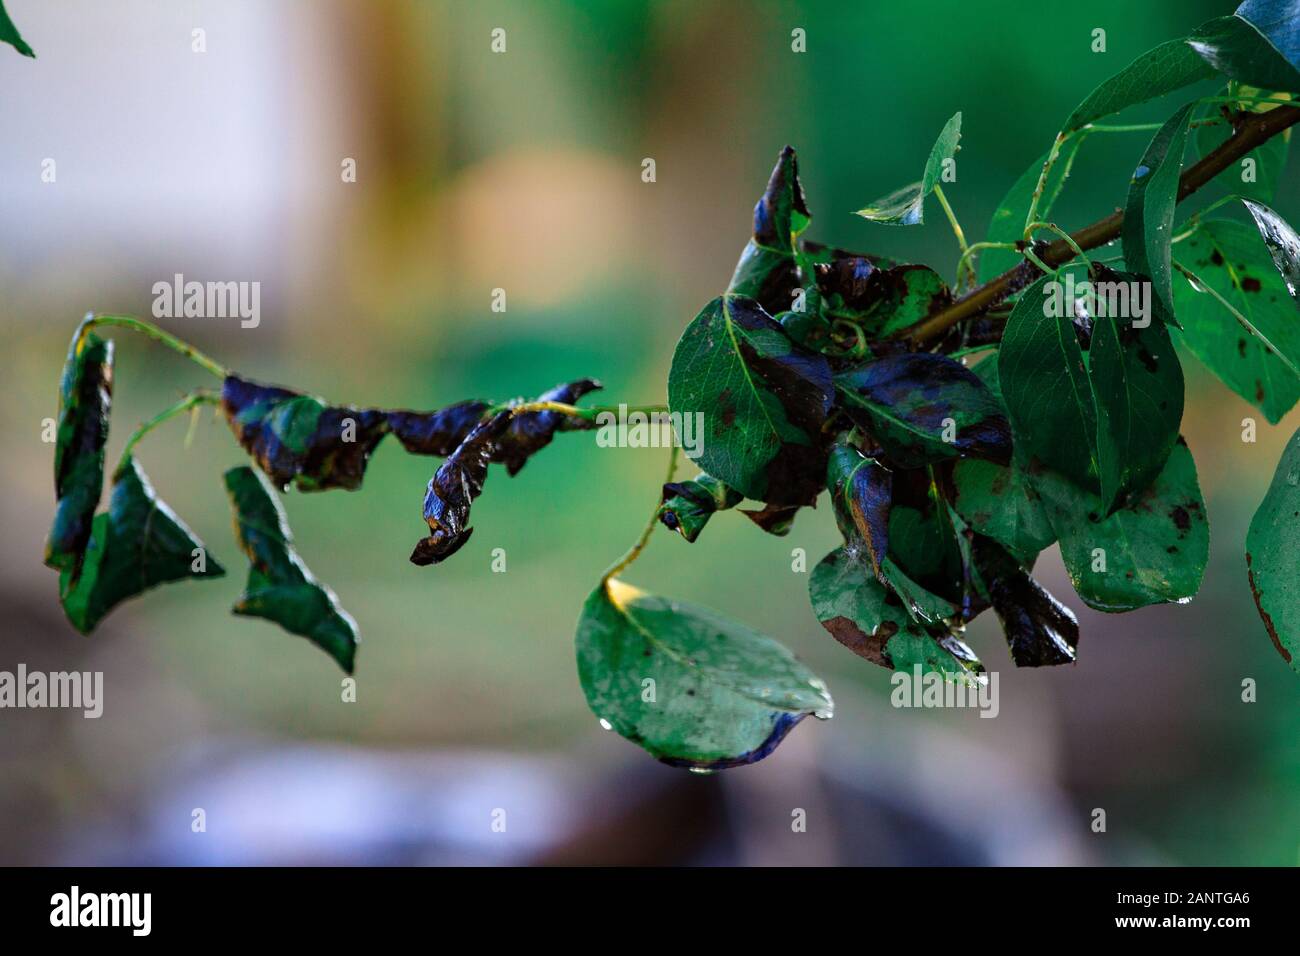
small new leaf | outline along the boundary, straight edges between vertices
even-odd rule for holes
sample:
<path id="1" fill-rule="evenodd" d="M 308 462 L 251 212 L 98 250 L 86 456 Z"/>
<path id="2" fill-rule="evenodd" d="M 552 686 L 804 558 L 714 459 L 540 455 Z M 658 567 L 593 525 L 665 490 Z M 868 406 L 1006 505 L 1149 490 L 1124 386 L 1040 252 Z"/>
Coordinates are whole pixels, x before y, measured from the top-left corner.
<path id="1" fill-rule="evenodd" d="M 951 117 L 941 131 L 929 154 L 921 180 L 892 192 L 857 211 L 856 215 L 875 222 L 900 225 L 922 224 L 924 202 L 940 181 L 945 161 L 953 158 L 959 148 L 962 115 L 959 111 Z"/>

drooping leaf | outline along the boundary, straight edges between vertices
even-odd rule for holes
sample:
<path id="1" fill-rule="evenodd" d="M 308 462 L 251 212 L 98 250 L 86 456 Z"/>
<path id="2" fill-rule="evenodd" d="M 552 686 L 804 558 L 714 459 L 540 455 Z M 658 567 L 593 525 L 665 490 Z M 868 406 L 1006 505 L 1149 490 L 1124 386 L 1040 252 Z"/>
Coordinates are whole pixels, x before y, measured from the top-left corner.
<path id="1" fill-rule="evenodd" d="M 931 634 L 911 618 L 897 597 L 875 579 L 868 564 L 854 557 L 849 549 L 842 547 L 831 552 L 815 568 L 809 582 L 810 599 L 818 620 L 835 639 L 862 658 L 888 668 L 911 673 L 918 663 L 923 673 L 938 673 L 947 681 L 971 685 L 982 681 L 983 667 L 972 650 L 961 640 L 947 632 Z"/>
<path id="2" fill-rule="evenodd" d="M 481 493 L 497 444 L 506 433 L 511 421 L 511 413 L 502 411 L 479 423 L 437 470 L 428 483 L 423 512 L 431 534 L 418 542 L 410 557 L 412 563 L 421 566 L 438 563 L 454 554 L 467 542 L 473 530 L 468 524 L 472 501 Z"/>
<path id="3" fill-rule="evenodd" d="M 21 54 L 28 57 L 35 58 L 35 54 L 33 50 L 24 40 L 6 11 L 2 2 L 0 2 L 0 41 L 10 44 Z"/>
<path id="4" fill-rule="evenodd" d="M 1288 156 L 1292 130 L 1288 128 L 1268 139 L 1218 174 L 1212 182 L 1229 192 L 1263 202 L 1272 202 Z M 1196 126 L 1196 121 L 1223 115 L 1221 111 L 1229 107 L 1214 103 L 1205 103 L 1193 113 L 1193 124 L 1196 128 L 1196 145 L 1199 156 L 1203 158 L 1235 134 L 1227 121 Z M 1251 112 L 1264 112 L 1286 104 L 1287 94 L 1270 94 L 1279 97 L 1274 103 L 1239 102 L 1231 105 L 1233 109 Z M 1247 86 L 1237 88 L 1243 98 L 1271 95 Z M 1226 98 L 1230 89 L 1225 88 L 1218 95 Z"/>
<path id="5" fill-rule="evenodd" d="M 669 765 L 714 770 L 752 763 L 770 754 L 792 728 L 808 714 L 829 718 L 834 705 L 824 683 L 774 640 L 701 606 L 659 597 L 614 579 L 597 587 L 585 603 L 576 633 L 579 679 L 592 712 L 606 725 Z"/>
<path id="6" fill-rule="evenodd" d="M 113 343 L 87 330 L 84 321 L 74 333 L 61 377 L 54 465 L 56 512 L 45 548 L 44 564 L 58 570 L 74 569 L 79 562 L 91 534 L 91 526 L 102 491 L 104 471 L 104 451 L 108 434 L 113 382 Z"/>
<path id="7" fill-rule="evenodd" d="M 206 547 L 166 504 L 158 499 L 144 472 L 133 457 L 123 460 L 114 477 L 108 511 L 95 516 L 92 531 L 80 567 L 63 569 L 60 580 L 62 604 L 70 622 L 83 634 L 89 634 L 108 612 L 120 603 L 164 583 L 185 579 L 224 576 L 225 570 L 207 551 Z"/>
<path id="8" fill-rule="evenodd" d="M 1059 541 L 1062 557 L 1077 593 L 1089 605 L 1101 611 L 1120 612 L 1157 603 L 1188 601 L 1198 590 L 1208 556 L 1208 522 L 1191 452 L 1180 438 L 1156 480 L 1123 507 L 1106 518 L 1102 499 L 1048 469 L 1031 470 L 1031 475 Z"/>
<path id="9" fill-rule="evenodd" d="M 1152 293 L 1147 293 L 1149 309 L 1144 327 L 1136 319 L 1108 315 L 1103 307 L 1094 318 L 1088 365 L 1097 413 L 1097 461 L 1103 502 L 1109 512 L 1127 495 L 1145 488 L 1160 473 L 1179 435 L 1184 403 L 1184 378 L 1165 321 L 1165 311 Z M 1095 283 L 1128 283 L 1130 290 L 1142 279 L 1130 273 L 1119 273 L 1101 266 Z M 1097 297 L 1098 307 L 1106 303 L 1105 297 Z"/>
<path id="10" fill-rule="evenodd" d="M 1079 636 L 1077 617 L 1029 575 L 1013 556 L 991 539 L 979 534 L 972 534 L 970 555 L 975 586 L 987 596 L 1002 626 L 1014 664 L 1019 667 L 1051 666 L 1074 662 Z"/>
<path id="11" fill-rule="evenodd" d="M 1288 24 L 1288 7 L 1294 17 L 1294 5 L 1288 0 L 1246 0 L 1233 15 L 1213 19 L 1200 26 L 1188 39 L 1188 45 L 1209 64 L 1230 78 L 1260 88 L 1300 93 L 1300 55 L 1296 48 L 1294 18 Z"/>
<path id="12" fill-rule="evenodd" d="M 248 466 L 239 466 L 224 473 L 225 485 L 232 504 L 238 543 L 251 563 L 244 592 L 233 607 L 234 614 L 269 619 L 292 633 L 306 638 L 328 653 L 349 675 L 353 672 L 358 638 L 355 620 L 341 608 L 332 589 L 317 581 L 294 550 L 288 522 L 275 491 L 265 477 Z"/>
<path id="13" fill-rule="evenodd" d="M 280 490 L 292 483 L 299 491 L 316 491 L 337 488 L 356 490 L 361 486 L 369 456 L 388 430 L 387 416 L 382 410 L 329 406 L 317 397 L 274 386 L 267 386 L 232 375 L 223 380 L 221 406 L 238 441 Z"/>
<path id="14" fill-rule="evenodd" d="M 959 148 L 962 115 L 959 111 L 951 117 L 941 131 L 929 154 L 921 180 L 897 190 L 857 211 L 856 215 L 875 222 L 902 225 L 922 224 L 924 202 L 940 181 L 944 168 L 944 163 L 954 157 Z"/>
<path id="15" fill-rule="evenodd" d="M 1252 217 L 1278 272 L 1293 300 L 1300 302 L 1300 235 L 1276 212 L 1262 203 L 1246 199 L 1242 201 Z"/>
<path id="16" fill-rule="evenodd" d="M 704 415 L 701 449 L 693 459 L 704 470 L 751 499 L 782 505 L 809 504 L 815 499 L 824 481 L 825 453 L 819 450 L 821 429 L 832 402 L 831 369 L 825 357 L 796 346 L 754 299 L 727 294 L 714 300 L 686 328 L 676 348 L 668 381 L 669 404 L 674 413 Z"/>
<path id="17" fill-rule="evenodd" d="M 839 258 L 814 268 L 821 297 L 823 314 L 830 319 L 845 319 L 861 325 L 870 338 L 883 338 L 908 328 L 951 304 L 953 300 L 951 290 L 937 272 L 925 265 L 907 264 L 879 267 L 866 258 Z"/>
<path id="18" fill-rule="evenodd" d="M 1215 70 L 1191 49 L 1186 39 L 1175 39 L 1160 44 L 1141 55 L 1127 66 L 1095 88 L 1073 112 L 1062 127 L 1063 132 L 1070 133 L 1113 113 L 1175 91 L 1196 82 L 1212 78 Z"/>
<path id="19" fill-rule="evenodd" d="M 791 530 L 795 516 L 802 506 L 798 505 L 783 505 L 768 503 L 761 509 L 740 509 L 740 513 L 744 515 L 764 532 L 780 537 L 787 535 Z"/>
<path id="20" fill-rule="evenodd" d="M 414 454 L 446 457 L 452 453 L 491 407 L 491 403 L 477 400 L 467 400 L 430 412 L 419 412 L 408 410 L 393 410 L 386 412 L 388 427 L 399 440 L 407 452 Z"/>
<path id="21" fill-rule="evenodd" d="M 974 456 L 1007 463 L 1011 455 L 1011 435 L 1008 421 L 995 397 L 978 377 L 959 362 L 937 353 L 906 353 L 876 359 L 835 375 L 835 384 L 846 412 L 884 447 L 886 460 L 905 468 L 950 458 Z"/>
<path id="22" fill-rule="evenodd" d="M 666 527 L 677 532 L 687 541 L 693 543 L 714 513 L 718 511 L 733 508 L 743 500 L 743 495 L 706 473 L 701 473 L 690 481 L 666 483 L 663 487 L 659 519 Z"/>
<path id="23" fill-rule="evenodd" d="M 1269 421 L 1275 424 L 1300 398 L 1300 378 L 1293 369 L 1300 368 L 1300 324 L 1296 320 L 1296 307 L 1259 234 L 1247 224 L 1227 220 L 1205 221 L 1191 237 L 1178 245 L 1178 259 L 1204 283 L 1230 303 L 1252 325 L 1254 332 L 1244 327 L 1211 293 L 1198 289 L 1180 275 L 1175 282 L 1175 308 L 1182 321 L 1181 341 L 1228 387 L 1261 410 Z"/>
<path id="24" fill-rule="evenodd" d="M 728 292 L 754 298 L 772 315 L 789 310 L 804 280 L 799 268 L 797 239 L 811 220 L 799 178 L 797 158 L 794 149 L 787 145 L 780 153 L 766 189 L 754 209 L 752 237 L 743 251 L 730 282 Z"/>
<path id="25" fill-rule="evenodd" d="M 1088 373 L 1069 308 L 1049 308 L 1054 289 L 1046 275 L 1025 290 L 1009 316 L 998 355 L 999 382 L 1018 452 L 1024 462 L 1035 459 L 1085 487 L 1097 488 L 1096 443 L 1097 418 Z"/>
<path id="26" fill-rule="evenodd" d="M 1016 181 L 1001 200 L 990 221 L 985 241 L 1013 244 L 1022 240 L 1030 204 L 1048 154 L 1044 152 Z M 1050 171 L 1036 210 L 1037 219 L 1047 219 L 1072 167 L 1075 155 L 1084 141 L 1084 137 L 1071 137 L 1061 144 L 1058 156 Z M 989 281 L 1022 261 L 1022 255 L 1014 250 L 990 248 L 978 252 L 978 278 L 981 283 Z"/>
<path id="27" fill-rule="evenodd" d="M 508 430 L 496 443 L 497 448 L 492 460 L 505 464 L 508 474 L 514 477 L 532 455 L 549 445 L 557 431 L 588 430 L 596 427 L 594 422 L 551 411 L 523 412 L 512 417 Z M 582 379 L 569 383 L 560 384 L 538 396 L 537 401 L 571 405 L 584 395 L 602 388 L 601 382 L 593 379 Z"/>
<path id="28" fill-rule="evenodd" d="M 1296 575 L 1297 533 L 1300 529 L 1300 431 L 1290 439 L 1280 460 L 1270 487 L 1252 519 L 1246 539 L 1246 558 L 1249 582 L 1260 616 L 1278 652 L 1295 670 L 1300 671 L 1300 575 Z"/>
<path id="29" fill-rule="evenodd" d="M 874 574 L 883 579 L 882 565 L 888 552 L 888 534 L 890 510 L 892 502 L 892 473 L 885 467 L 847 444 L 837 444 L 829 457 L 827 485 L 837 508 L 843 508 L 862 542 L 867 559 Z"/>
<path id="30" fill-rule="evenodd" d="M 1195 104 L 1191 102 L 1177 111 L 1157 131 L 1132 176 L 1127 197 L 1122 235 L 1125 264 L 1130 271 L 1150 278 L 1155 292 L 1168 311 L 1172 312 L 1171 273 L 1171 241 L 1178 188 L 1190 117 Z"/>

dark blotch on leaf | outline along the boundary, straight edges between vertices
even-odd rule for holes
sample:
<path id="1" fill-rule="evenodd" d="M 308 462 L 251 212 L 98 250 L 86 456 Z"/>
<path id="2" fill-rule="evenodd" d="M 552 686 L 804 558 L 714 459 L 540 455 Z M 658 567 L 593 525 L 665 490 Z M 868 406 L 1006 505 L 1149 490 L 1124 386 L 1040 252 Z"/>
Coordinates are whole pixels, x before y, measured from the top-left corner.
<path id="1" fill-rule="evenodd" d="M 423 566 L 440 562 L 458 551 L 473 534 L 468 522 L 472 502 L 481 493 L 498 440 L 505 434 L 511 422 L 510 412 L 502 411 L 478 424 L 440 467 L 428 483 L 423 513 L 431 533 L 417 544 L 410 557 L 412 563 Z"/>

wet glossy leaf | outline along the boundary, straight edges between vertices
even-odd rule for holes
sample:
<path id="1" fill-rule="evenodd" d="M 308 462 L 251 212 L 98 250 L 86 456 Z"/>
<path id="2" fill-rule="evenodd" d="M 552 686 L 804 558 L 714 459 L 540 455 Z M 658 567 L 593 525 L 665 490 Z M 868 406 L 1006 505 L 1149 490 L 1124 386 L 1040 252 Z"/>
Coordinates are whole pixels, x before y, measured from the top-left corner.
<path id="1" fill-rule="evenodd" d="M 602 723 L 670 765 L 715 770 L 752 763 L 770 754 L 792 728 L 809 713 L 828 718 L 834 705 L 824 684 L 780 644 L 750 628 L 706 608 L 653 595 L 615 579 L 598 587 L 585 602 L 576 635 L 579 678 L 590 707 Z"/>
<path id="2" fill-rule="evenodd" d="M 907 264 L 879 267 L 866 258 L 840 259 L 814 267 L 822 302 L 822 313 L 829 319 L 845 319 L 861 325 L 870 338 L 882 338 L 906 329 L 953 303 L 952 292 L 938 273 L 924 265 Z"/>
<path id="3" fill-rule="evenodd" d="M 266 618 L 293 634 L 303 636 L 328 653 L 349 674 L 353 672 L 358 635 L 355 620 L 340 607 L 333 591 L 315 579 L 294 549 L 289 524 L 274 490 L 265 477 L 246 465 L 228 470 L 223 477 L 233 507 L 237 539 L 251 564 L 244 592 L 233 607 L 234 614 Z"/>
<path id="4" fill-rule="evenodd" d="M 888 552 L 888 536 L 890 509 L 892 502 L 892 473 L 884 466 L 848 445 L 839 444 L 831 452 L 828 467 L 827 485 L 837 509 L 843 508 L 863 545 L 863 549 L 874 574 L 883 579 L 882 565 Z"/>
<path id="5" fill-rule="evenodd" d="M 803 280 L 799 268 L 797 239 L 811 221 L 798 172 L 797 158 L 793 148 L 787 145 L 780 154 L 765 191 L 754 208 L 752 237 L 744 249 L 729 285 L 729 292 L 754 298 L 772 315 L 790 310 Z"/>
<path id="6" fill-rule="evenodd" d="M 1184 405 L 1184 381 L 1181 367 L 1165 324 L 1163 309 L 1152 295 L 1146 327 L 1139 327 L 1133 319 L 1099 315 L 1094 317 L 1089 359 L 1090 375 L 1097 415 L 1097 458 L 1102 498 L 1109 512 L 1128 494 L 1144 489 L 1160 473 L 1178 437 Z M 1097 283 L 1133 283 L 1142 280 L 1130 273 L 1118 273 L 1100 266 Z"/>
<path id="7" fill-rule="evenodd" d="M 1251 215 L 1268 250 L 1276 268 L 1293 300 L 1300 302 L 1300 235 L 1276 212 L 1262 203 L 1246 199 L 1244 204 Z"/>
<path id="8" fill-rule="evenodd" d="M 689 542 L 694 542 L 704 527 L 715 512 L 732 508 L 743 500 L 743 496 L 715 478 L 702 472 L 690 481 L 665 483 L 662 490 L 662 503 L 659 514 L 660 521 L 668 528 L 677 532 Z"/>
<path id="9" fill-rule="evenodd" d="M 1052 666 L 1074 662 L 1079 637 L 1077 617 L 1030 576 L 1014 557 L 989 538 L 974 533 L 971 537 L 970 557 L 977 588 L 990 602 L 1002 626 L 1014 664 L 1019 667 Z"/>
<path id="10" fill-rule="evenodd" d="M 299 491 L 314 491 L 341 488 L 355 490 L 361 486 L 369 456 L 388 430 L 386 414 L 379 410 L 328 406 L 319 398 L 283 388 L 263 385 L 232 375 L 223 380 L 221 406 L 239 443 L 281 490 L 292 482 Z"/>
<path id="11" fill-rule="evenodd" d="M 430 412 L 420 412 L 408 410 L 393 410 L 386 413 L 388 426 L 408 453 L 444 457 L 452 453 L 491 407 L 491 403 L 477 400 L 467 400 Z"/>
<path id="12" fill-rule="evenodd" d="M 1099 85 L 1072 113 L 1062 128 L 1063 132 L 1071 132 L 1121 110 L 1172 92 L 1196 82 L 1212 78 L 1215 70 L 1192 50 L 1183 38 L 1162 43 L 1141 55 L 1122 70 Z"/>
<path id="13" fill-rule="evenodd" d="M 0 1 L 0 42 L 8 43 L 24 56 L 35 58 L 35 54 L 31 47 L 25 42 L 4 7 Z"/>
<path id="14" fill-rule="evenodd" d="M 815 613 L 822 626 L 839 642 L 860 657 L 885 667 L 910 673 L 918 663 L 924 673 L 939 673 L 947 680 L 972 685 L 980 681 L 983 668 L 972 650 L 959 639 L 946 632 L 933 635 L 913 620 L 897 597 L 875 579 L 869 565 L 855 556 L 850 548 L 839 548 L 827 555 L 814 570 L 809 582 L 810 599 Z"/>
<path id="15" fill-rule="evenodd" d="M 674 413 L 703 415 L 702 448 L 695 460 L 700 467 L 749 498 L 774 504 L 809 504 L 815 499 L 824 482 L 825 453 L 819 449 L 822 427 L 834 396 L 828 359 L 795 345 L 754 299 L 729 294 L 714 300 L 687 326 L 675 350 L 668 383 L 669 404 Z"/>
<path id="16" fill-rule="evenodd" d="M 1013 244 L 1022 240 L 1030 204 L 1048 154 L 1044 152 L 1016 181 L 1001 200 L 990 221 L 985 241 Z M 1071 169 L 1075 155 L 1083 142 L 1083 137 L 1071 137 L 1061 146 L 1058 157 L 1050 171 L 1036 210 L 1036 218 L 1047 219 Z M 978 253 L 978 278 L 981 283 L 987 282 L 1021 262 L 1023 258 L 1019 251 L 989 248 Z"/>
<path id="17" fill-rule="evenodd" d="M 1198 590 L 1208 557 L 1208 522 L 1191 452 L 1180 438 L 1156 481 L 1107 518 L 1100 498 L 1045 468 L 1030 473 L 1059 539 L 1062 557 L 1075 589 L 1084 601 L 1098 610 L 1118 612 L 1163 602 L 1180 602 L 1190 599 Z"/>
<path id="18" fill-rule="evenodd" d="M 1218 174 L 1212 182 L 1228 192 L 1263 202 L 1272 202 L 1288 156 L 1292 131 L 1287 129 L 1267 140 Z M 1231 137 L 1233 130 L 1225 119 L 1217 123 L 1196 127 L 1196 145 L 1199 156 L 1203 158 Z M 1220 103 L 1206 103 L 1193 112 L 1193 121 L 1222 116 Z M 1275 104 L 1240 103 L 1231 105 L 1230 109 L 1254 112 L 1264 112 L 1284 103 L 1282 98 Z M 1288 94 L 1271 94 L 1247 86 L 1239 88 L 1240 96 L 1247 97 L 1274 95 L 1285 98 Z M 1253 179 L 1245 176 L 1247 159 L 1253 164 Z M 1228 88 L 1218 91 L 1218 96 L 1228 96 Z"/>
<path id="19" fill-rule="evenodd" d="M 958 112 L 945 124 L 932 148 L 920 181 L 901 188 L 857 211 L 856 214 L 871 221 L 889 224 L 910 225 L 923 223 L 923 203 L 940 181 L 945 161 L 953 158 L 959 148 L 962 113 Z"/>
<path id="20" fill-rule="evenodd" d="M 1027 564 L 1056 539 L 1038 496 L 1019 463 L 1007 465 L 973 459 L 958 461 L 953 470 L 954 495 L 953 506 L 973 529 L 999 543 L 1020 561 Z"/>
<path id="21" fill-rule="evenodd" d="M 1096 444 L 1097 420 L 1090 381 L 1069 309 L 1046 309 L 1050 278 L 1045 276 L 1026 289 L 1009 316 L 998 358 L 1000 387 L 1015 438 L 1016 449 L 1024 462 L 1034 458 L 1085 487 L 1097 488 Z"/>
<path id="22" fill-rule="evenodd" d="M 1189 46 L 1215 68 L 1232 79 L 1264 89 L 1300 92 L 1300 61 L 1294 25 L 1294 7 L 1288 0 L 1248 0 L 1239 7 L 1234 15 L 1212 19 L 1198 28 L 1188 40 Z"/>
<path id="23" fill-rule="evenodd" d="M 989 388 L 966 367 L 948 357 L 933 353 L 908 353 L 877 359 L 835 375 L 835 385 L 847 414 L 883 446 L 886 460 L 902 467 L 912 467 L 949 458 L 970 456 L 1008 462 L 1011 454 L 1011 434 L 1007 419 Z"/>
<path id="24" fill-rule="evenodd" d="M 92 521 L 102 492 L 104 469 L 104 450 L 108 435 L 113 383 L 113 343 L 85 329 L 84 321 L 74 333 L 61 377 L 54 466 L 57 505 L 53 522 L 46 544 L 44 560 L 47 566 L 60 570 L 75 568 L 90 537 Z"/>
<path id="25" fill-rule="evenodd" d="M 89 634 L 108 612 L 122 602 L 159 585 L 187 578 L 222 577 L 226 572 L 196 536 L 166 504 L 158 499 L 144 472 L 133 458 L 125 459 L 114 477 L 108 511 L 95 516 L 92 531 L 80 567 L 64 569 L 60 579 L 62 604 L 70 622 L 83 634 Z"/>
<path id="26" fill-rule="evenodd" d="M 1127 197 L 1122 236 L 1125 265 L 1132 272 L 1150 278 L 1155 293 L 1168 310 L 1172 312 L 1171 273 L 1171 242 L 1178 188 L 1190 117 L 1195 104 L 1191 103 L 1178 110 L 1155 134 L 1132 176 Z"/>
<path id="27" fill-rule="evenodd" d="M 520 413 L 514 416 L 507 431 L 498 441 L 492 460 L 505 464 L 508 474 L 514 477 L 533 454 L 550 444 L 556 431 L 588 430 L 596 427 L 594 422 L 550 411 Z M 602 388 L 601 383 L 593 379 L 582 379 L 574 382 L 561 384 L 539 395 L 535 401 L 573 405 L 584 395 Z"/>
<path id="28" fill-rule="evenodd" d="M 1300 367 L 1300 324 L 1296 320 L 1296 308 L 1258 232 L 1247 224 L 1225 220 L 1208 221 L 1178 247 L 1178 260 L 1240 312 L 1259 335 L 1246 329 L 1213 295 L 1197 289 L 1180 275 L 1174 285 L 1175 307 L 1183 323 L 1182 342 L 1233 391 L 1261 410 L 1270 422 L 1276 423 L 1300 399 L 1300 378 L 1292 369 Z"/>
<path id="29" fill-rule="evenodd" d="M 1252 519 L 1246 541 L 1246 557 L 1250 586 L 1262 620 L 1278 652 L 1295 670 L 1300 671 L 1300 575 L 1296 575 L 1296 557 L 1300 547 L 1300 431 L 1290 439 L 1281 458 L 1270 487 Z"/>
<path id="30" fill-rule="evenodd" d="M 410 557 L 412 563 L 422 566 L 438 563 L 454 554 L 467 542 L 473 531 L 468 525 L 471 503 L 481 492 L 498 443 L 506 433 L 511 423 L 509 412 L 500 412 L 478 424 L 438 469 L 428 483 L 423 512 L 431 534 L 418 542 Z"/>

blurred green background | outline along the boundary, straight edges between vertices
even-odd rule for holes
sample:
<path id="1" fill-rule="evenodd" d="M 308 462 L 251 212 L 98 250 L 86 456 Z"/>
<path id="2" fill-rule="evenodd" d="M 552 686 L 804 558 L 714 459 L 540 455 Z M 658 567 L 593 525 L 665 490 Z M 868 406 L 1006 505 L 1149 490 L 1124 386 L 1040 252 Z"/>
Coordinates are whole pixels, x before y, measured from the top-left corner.
<path id="1" fill-rule="evenodd" d="M 1230 10 L 1216 2 L 631 2 L 41 3 L 6 0 L 38 60 L 0 49 L 0 80 L 8 94 L 0 155 L 4 492 L 0 499 L 2 667 L 104 670 L 105 718 L 0 710 L 0 862 L 386 858 L 316 849 L 260 856 L 213 820 L 208 837 L 236 842 L 228 857 L 142 849 L 158 827 L 189 836 L 189 810 L 163 821 L 157 795 L 203 774 L 201 753 L 216 740 L 271 756 L 304 745 L 344 756 L 320 777 L 322 801 L 364 754 L 403 754 L 417 767 L 451 754 L 487 754 L 502 765 L 542 758 L 578 791 L 558 790 L 568 833 L 638 797 L 639 780 L 723 803 L 720 822 L 665 831 L 684 844 L 738 826 L 735 793 L 780 801 L 815 778 L 846 777 L 985 845 L 994 862 L 1296 864 L 1300 850 L 1300 679 L 1277 656 L 1255 614 L 1241 557 L 1246 526 L 1298 415 L 1273 428 L 1189 358 L 1185 432 L 1197 459 L 1213 527 L 1210 568 L 1196 602 L 1109 618 L 1081 607 L 1053 549 L 1040 562 L 1041 579 L 1081 616 L 1079 664 L 1050 671 L 1012 671 L 992 615 L 972 628 L 973 646 L 1001 676 L 1001 715 L 891 710 L 887 674 L 844 651 L 813 619 L 791 549 L 805 548 L 810 568 L 837 540 L 827 509 L 801 514 L 789 538 L 769 537 L 735 514 L 718 516 L 693 547 L 661 530 L 629 578 L 651 590 L 715 606 L 778 637 L 827 679 L 839 705 L 833 722 L 802 725 L 768 762 L 703 781 L 662 767 L 596 724 L 577 683 L 571 642 L 578 609 L 602 570 L 633 541 L 658 497 L 664 450 L 597 448 L 589 435 L 563 435 L 513 480 L 495 471 L 474 511 L 475 537 L 452 562 L 428 569 L 409 564 L 432 460 L 405 456 L 391 438 L 377 450 L 362 492 L 285 496 L 301 554 L 361 624 L 357 704 L 341 704 L 336 665 L 306 642 L 228 612 L 244 578 L 219 474 L 243 459 L 224 425 L 204 416 L 189 447 L 180 421 L 148 437 L 138 454 L 158 490 L 231 570 L 225 580 L 168 587 L 121 608 L 88 640 L 64 622 L 40 551 L 52 510 L 51 446 L 41 443 L 68 337 L 87 309 L 149 315 L 156 280 L 260 280 L 262 324 L 247 330 L 231 319 L 173 320 L 168 327 L 244 374 L 362 405 L 432 408 L 467 397 L 512 398 L 586 375 L 604 380 L 603 402 L 658 403 L 678 332 L 726 284 L 777 151 L 796 146 L 817 240 L 934 265 L 951 277 L 957 249 L 942 216 L 911 230 L 867 224 L 849 212 L 919 175 L 931 142 L 952 112 L 964 112 L 957 184 L 945 188 L 971 241 L 980 239 L 998 200 L 1092 87 L 1153 45 Z M 111 462 L 134 424 L 204 380 L 202 371 L 136 337 L 120 334 Z M 1076 228 L 1119 206 L 1146 135 L 1093 136 L 1053 217 Z M 914 862 L 907 822 L 883 827 L 890 844 L 830 839 L 806 857 L 774 837 L 746 861 Z M 655 859 L 635 838 L 649 814 L 622 821 L 582 861 Z M 465 804 L 469 828 L 520 792 L 484 784 Z M 1293 161 L 1275 206 L 1295 222 L 1300 206 Z M 238 807 L 276 807 L 276 790 L 250 786 Z M 1125 113 L 1135 122 L 1162 120 L 1178 97 Z M 788 832 L 789 808 L 743 820 Z M 1260 418 L 1259 442 L 1240 441 L 1244 417 Z M 1107 833 L 1089 831 L 1093 807 L 1107 810 Z M 506 29 L 507 53 L 489 51 L 494 27 Z M 508 572 L 491 573 L 492 549 L 505 548 Z M 490 311 L 492 289 L 506 289 L 508 311 Z M 642 158 L 655 158 L 657 182 L 641 182 Z M 1258 682 L 1258 703 L 1240 701 L 1246 677 Z M 807 53 L 790 51 L 793 28 L 806 30 Z M 357 182 L 340 181 L 343 159 L 356 159 Z M 1106 53 L 1090 51 L 1095 27 L 1107 31 Z M 57 181 L 41 182 L 43 159 L 57 161 Z M 205 30 L 206 53 L 192 52 L 192 29 Z M 850 808 L 830 828 L 852 829 Z"/>

